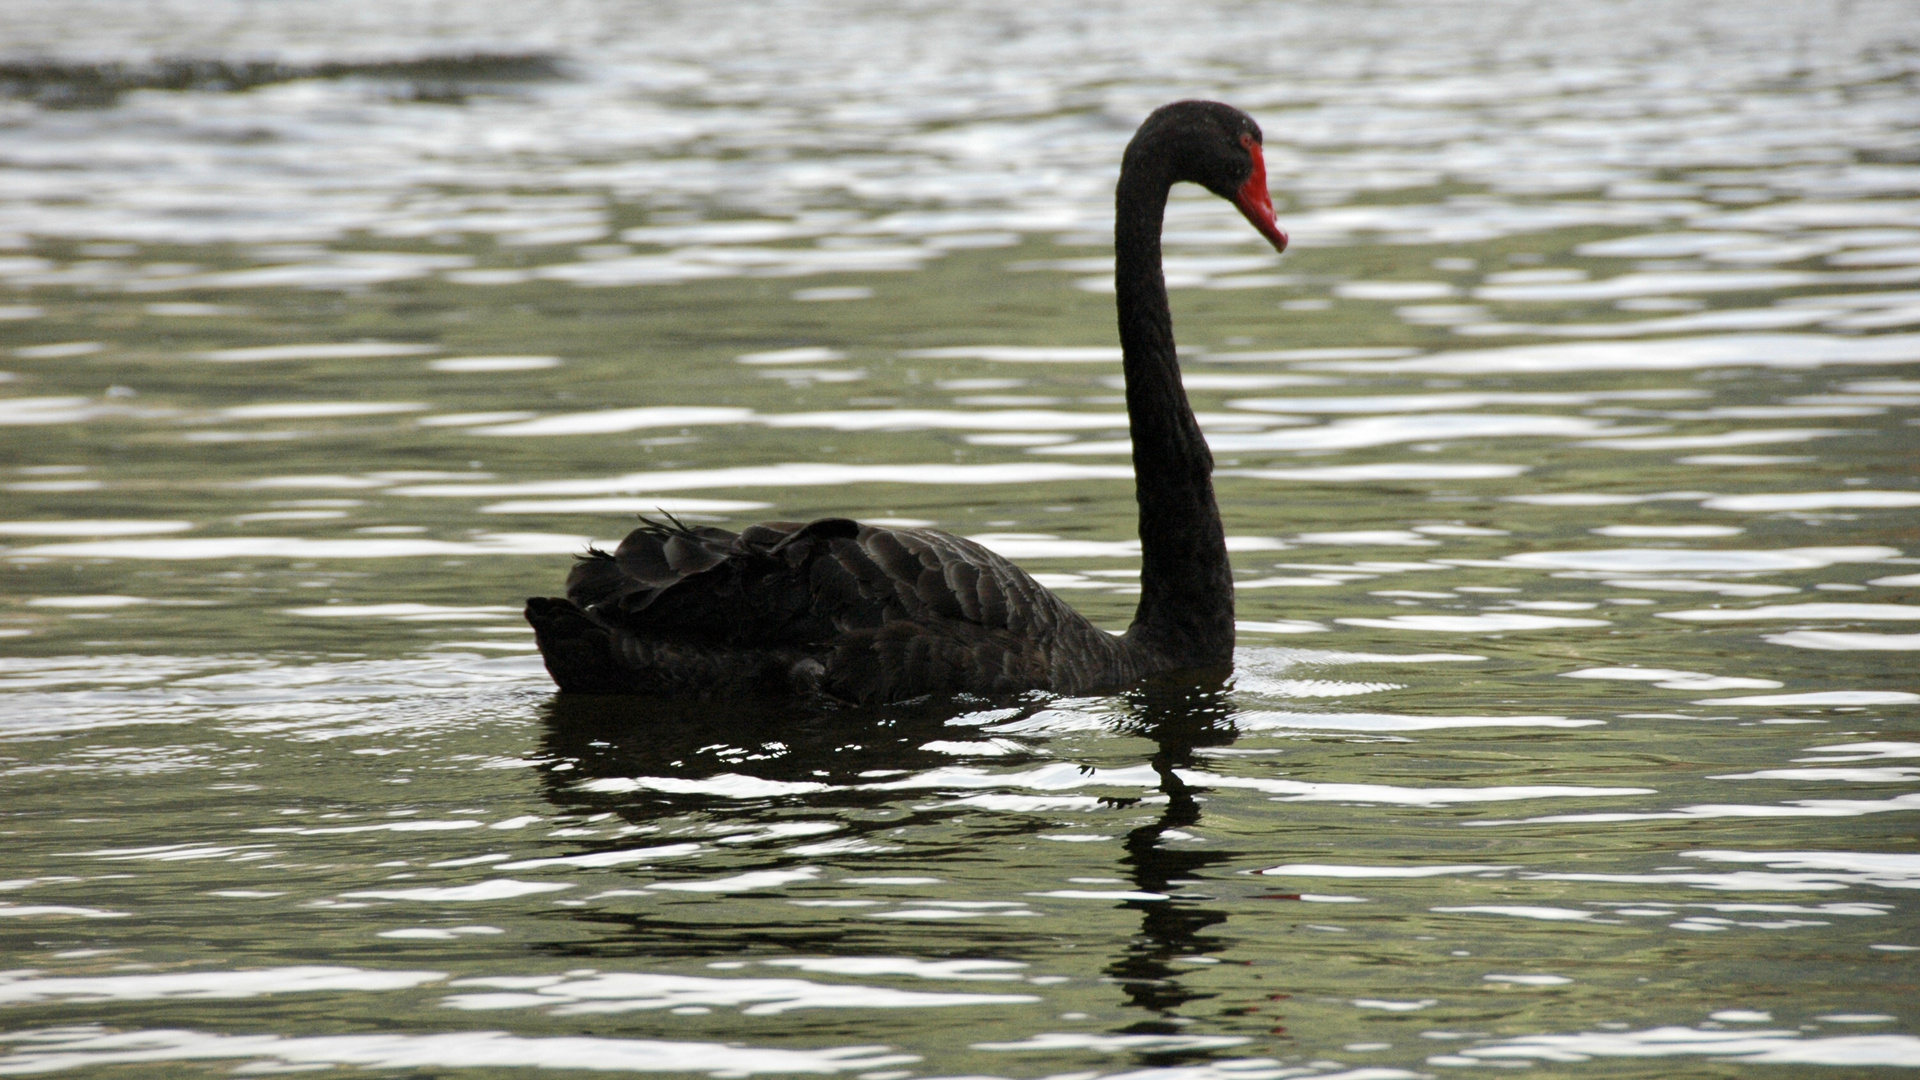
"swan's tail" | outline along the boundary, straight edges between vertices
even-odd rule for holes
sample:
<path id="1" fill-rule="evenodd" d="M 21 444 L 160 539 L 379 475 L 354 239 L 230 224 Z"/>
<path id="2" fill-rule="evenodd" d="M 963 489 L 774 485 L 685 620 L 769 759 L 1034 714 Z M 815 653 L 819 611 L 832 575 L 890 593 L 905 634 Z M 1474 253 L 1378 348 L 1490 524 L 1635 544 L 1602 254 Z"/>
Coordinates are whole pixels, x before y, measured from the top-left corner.
<path id="1" fill-rule="evenodd" d="M 527 601 L 524 615 L 534 630 L 537 644 L 548 670 L 563 693 L 605 694 L 623 692 L 625 680 L 612 655 L 609 632 L 593 622 L 571 602 L 564 599 L 535 597 Z"/>

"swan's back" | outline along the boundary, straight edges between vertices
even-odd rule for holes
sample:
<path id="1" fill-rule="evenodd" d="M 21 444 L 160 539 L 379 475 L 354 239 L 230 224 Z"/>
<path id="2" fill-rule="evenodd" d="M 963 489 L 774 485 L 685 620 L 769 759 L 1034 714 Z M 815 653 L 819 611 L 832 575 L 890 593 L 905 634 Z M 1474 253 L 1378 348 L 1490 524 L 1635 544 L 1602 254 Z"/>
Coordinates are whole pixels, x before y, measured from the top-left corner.
<path id="1" fill-rule="evenodd" d="M 970 541 L 932 529 L 893 529 L 830 517 L 810 523 L 768 522 L 734 533 L 719 528 L 648 522 L 632 532 L 612 554 L 592 551 L 570 573 L 566 600 L 533 599 L 526 609 L 550 671 L 564 691 L 710 697 L 755 694 L 814 696 L 866 704 L 961 692 L 996 697 L 1039 688 L 1069 694 L 1113 688 L 1137 676 L 1126 648 L 1007 560 Z"/>

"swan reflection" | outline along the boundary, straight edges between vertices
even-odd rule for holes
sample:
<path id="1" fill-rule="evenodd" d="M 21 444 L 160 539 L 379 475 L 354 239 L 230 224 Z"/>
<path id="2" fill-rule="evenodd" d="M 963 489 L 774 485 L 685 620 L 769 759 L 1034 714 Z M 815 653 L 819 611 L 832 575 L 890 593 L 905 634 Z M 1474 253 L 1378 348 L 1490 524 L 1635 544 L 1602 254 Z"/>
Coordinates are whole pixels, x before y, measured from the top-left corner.
<path id="1" fill-rule="evenodd" d="M 821 710 L 768 701 L 705 704 L 642 698 L 559 696 L 547 703 L 541 774 L 545 797 L 571 819 L 597 821 L 589 851 L 570 846 L 552 859 L 614 871 L 595 904 L 569 913 L 597 930 L 586 938 L 543 946 L 568 957 L 705 959 L 719 967 L 862 963 L 910 955 L 964 956 L 1009 966 L 1005 977 L 1044 984 L 1065 980 L 1046 974 L 1057 938 L 1016 920 L 1043 915 L 1028 899 L 1108 900 L 1139 915 L 1139 930 L 1097 968 L 1121 991 L 1120 1005 L 1150 1014 L 1122 1028 L 1122 1035 L 1170 1035 L 1179 1031 L 1181 1007 L 1215 995 L 1185 985 L 1183 968 L 1221 947 L 1208 929 L 1226 921 L 1226 911 L 1182 895 L 1202 878 L 1246 853 L 1181 844 L 1201 819 L 1203 798 L 1191 781 L 1197 750 L 1229 746 L 1237 736 L 1225 669 L 1147 682 L 1120 698 L 1070 701 L 1036 694 L 1010 705 L 964 699 L 864 709 Z M 1061 804 L 1072 810 L 1151 810 L 1153 815 L 1124 834 L 1110 878 L 1072 879 L 1083 887 L 1061 890 L 1046 871 L 957 894 L 942 886 L 966 861 L 967 833 L 985 831 L 1001 844 L 1023 832 L 1036 842 L 1107 837 L 1059 835 Z M 1150 746 L 1140 767 L 1101 770 L 1056 760 L 1045 746 L 1005 734 L 1067 705 L 1111 734 L 1141 739 Z M 1139 794 L 992 803 L 974 793 L 1004 775 L 1007 787 L 1133 787 Z M 1154 1049 L 1154 1061 L 1205 1050 Z M 967 923 L 964 938 L 942 924 Z M 702 856 L 721 856 L 725 870 Z"/>

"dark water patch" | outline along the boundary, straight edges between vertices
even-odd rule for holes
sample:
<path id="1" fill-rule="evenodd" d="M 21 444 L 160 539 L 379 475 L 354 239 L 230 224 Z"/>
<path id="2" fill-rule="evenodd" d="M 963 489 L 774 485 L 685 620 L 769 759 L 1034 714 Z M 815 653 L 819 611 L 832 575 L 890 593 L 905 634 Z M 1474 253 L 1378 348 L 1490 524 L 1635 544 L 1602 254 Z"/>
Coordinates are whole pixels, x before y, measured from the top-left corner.
<path id="1" fill-rule="evenodd" d="M 106 108 L 115 105 L 122 94 L 138 90 L 245 92 L 261 86 L 300 80 L 361 78 L 404 84 L 395 92 L 398 99 L 435 103 L 458 103 L 489 85 L 565 79 L 564 62 L 557 56 L 535 53 L 472 53 L 401 60 L 293 64 L 276 61 L 172 58 L 142 63 L 23 60 L 0 62 L 0 96 L 31 101 L 49 108 Z"/>

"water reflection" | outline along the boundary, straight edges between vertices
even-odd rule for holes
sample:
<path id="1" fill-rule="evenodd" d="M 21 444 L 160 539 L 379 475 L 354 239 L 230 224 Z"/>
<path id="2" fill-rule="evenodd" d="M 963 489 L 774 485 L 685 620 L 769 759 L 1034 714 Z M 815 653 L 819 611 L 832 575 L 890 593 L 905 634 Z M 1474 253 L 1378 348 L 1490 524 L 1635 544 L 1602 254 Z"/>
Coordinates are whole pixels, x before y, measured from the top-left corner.
<path id="1" fill-rule="evenodd" d="M 831 834 L 834 853 L 870 851 L 877 862 L 899 848 L 876 842 L 889 833 L 968 813 L 978 802 L 903 806 L 899 800 L 950 775 L 955 753 L 990 756 L 996 768 L 1045 765 L 1048 755 L 1011 738 L 956 742 L 953 727 L 1020 725 L 1055 704 L 1039 696 L 1009 709 L 962 701 L 823 711 L 775 701 L 700 704 L 651 699 L 558 696 L 545 708 L 542 783 L 547 799 L 569 816 L 617 816 L 628 835 L 644 833 L 655 846 L 536 861 L 594 866 L 657 860 L 691 852 L 702 844 L 657 844 L 667 837 L 698 836 L 717 847 Z M 1112 809 L 1160 804 L 1154 819 L 1127 832 L 1113 879 L 1073 879 L 1088 884 L 1130 884 L 1131 889 L 1070 889 L 1028 895 L 1112 900 L 1140 914 L 1140 929 L 1103 968 L 1124 995 L 1124 1004 L 1152 1014 L 1120 1029 L 1126 1035 L 1175 1035 L 1183 1004 L 1215 996 L 1184 985 L 1180 964 L 1206 963 L 1219 943 L 1202 932 L 1228 919 L 1226 911 L 1181 896 L 1203 873 L 1243 857 L 1232 849 L 1179 847 L 1201 819 L 1202 791 L 1181 775 L 1196 769 L 1196 750 L 1230 745 L 1237 738 L 1226 670 L 1154 681 L 1127 694 L 1107 723 L 1112 734 L 1150 741 L 1148 762 L 1158 796 L 1104 796 L 1097 802 Z M 742 949 L 845 959 L 760 959 L 772 964 L 872 963 L 873 935 L 828 922 L 810 931 L 792 923 L 717 927 L 665 913 L 629 914 L 594 908 L 574 915 L 601 928 L 593 939 L 565 947 L 568 956 L 632 956 L 734 959 Z M 754 863 L 755 870 L 729 878 L 656 882 L 648 890 L 733 892 L 811 882 L 819 874 L 800 846 Z M 929 900 L 921 908 L 864 915 L 968 916 L 968 908 L 1001 908 L 994 915 L 1033 914 L 1012 903 Z M 843 880 L 881 884 L 938 883 L 937 878 L 873 877 Z M 1039 834 L 1048 826 L 1033 822 L 1014 828 Z M 861 904 L 840 899 L 801 904 Z M 1192 1050 L 1155 1052 L 1191 1057 Z M 496 868 L 534 867 L 525 861 Z M 991 827 L 1004 840 L 1006 825 Z"/>
<path id="2" fill-rule="evenodd" d="M 947 722 L 966 706 L 911 704 L 872 709 L 816 710 L 777 700 L 698 703 L 655 699 L 560 695 L 544 708 L 540 774 L 545 798 L 565 813 L 592 819 L 612 815 L 624 824 L 616 833 L 648 839 L 627 842 L 657 855 L 630 860 L 612 851 L 606 856 L 622 862 L 650 862 L 673 854 L 671 841 L 689 837 L 720 851 L 757 851 L 757 844 L 831 835 L 830 841 L 795 844 L 754 860 L 750 871 L 730 878 L 655 882 L 650 890 L 720 893 L 773 889 L 814 878 L 822 855 L 899 850 L 878 840 L 889 831 L 924 823 L 937 810 L 896 808 L 894 792 L 874 789 L 874 781 L 926 772 L 952 763 L 951 754 L 927 747 L 953 735 Z M 713 924 L 664 906 L 636 913 L 596 907 L 575 916 L 600 928 L 592 938 L 560 948 L 571 957 L 631 956 L 732 959 L 746 946 L 790 956 L 846 955 L 848 948 L 871 948 L 875 932 L 854 932 L 832 919 Z M 1022 747 L 1002 760 L 1033 760 Z"/>
<path id="3" fill-rule="evenodd" d="M 681 791 L 616 788 L 623 796 L 617 812 L 631 823 L 719 806 L 738 813 L 737 797 L 722 783 L 706 783 L 716 776 L 747 776 L 772 783 L 765 793 L 791 790 L 801 793 L 858 787 L 863 781 L 951 765 L 951 756 L 920 748 L 952 733 L 947 721 L 986 704 L 918 703 L 875 709 L 815 710 L 777 699 L 724 702 L 687 702 L 655 698 L 557 695 L 545 706 L 543 752 L 552 762 L 542 772 L 547 799 L 566 808 L 605 810 L 610 804 L 594 796 L 594 780 L 627 781 L 637 777 L 681 779 L 689 785 Z M 1038 701 L 1021 710 L 1038 711 Z"/>
<path id="4" fill-rule="evenodd" d="M 1174 896 L 1172 900 L 1125 900 L 1123 905 L 1141 910 L 1141 931 L 1105 969 L 1121 988 L 1127 1004 L 1157 1014 L 1124 1028 L 1129 1034 L 1175 1034 L 1179 1027 L 1170 1021 L 1186 1003 L 1215 996 L 1184 986 L 1174 962 L 1214 952 L 1218 943 L 1201 932 L 1228 920 L 1227 912 L 1178 899 L 1179 888 L 1192 884 L 1204 868 L 1229 864 L 1242 853 L 1220 848 L 1197 850 L 1163 845 L 1164 840 L 1185 838 L 1182 830 L 1198 825 L 1202 814 L 1197 792 L 1176 770 L 1194 768 L 1197 748 L 1227 746 L 1237 738 L 1224 673 L 1192 681 L 1156 680 L 1127 695 L 1128 714 L 1118 725 L 1123 732 L 1151 740 L 1156 748 L 1150 761 L 1167 801 L 1157 820 L 1129 831 L 1125 839 L 1121 870 L 1141 893 Z"/>

